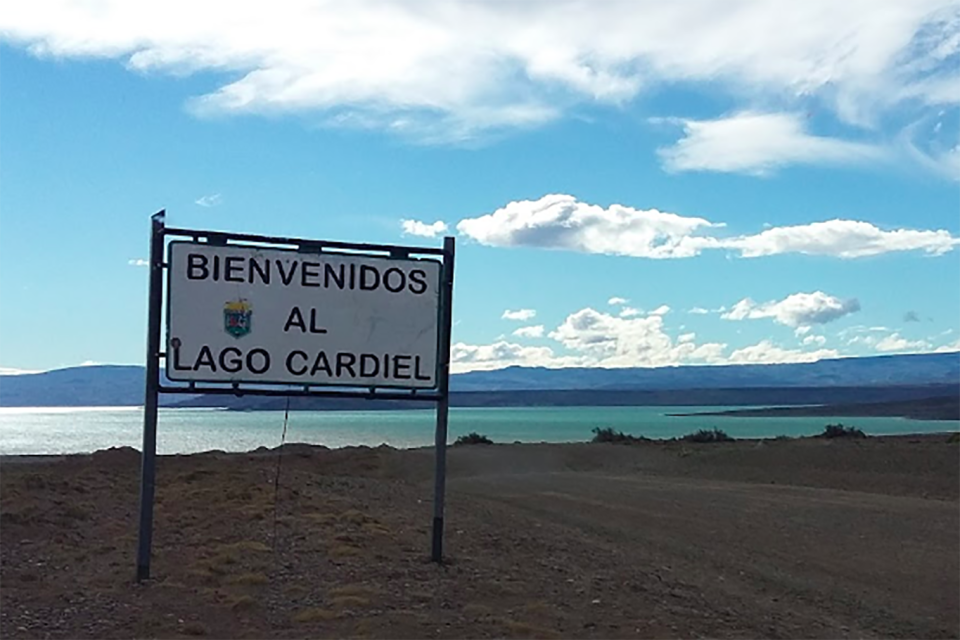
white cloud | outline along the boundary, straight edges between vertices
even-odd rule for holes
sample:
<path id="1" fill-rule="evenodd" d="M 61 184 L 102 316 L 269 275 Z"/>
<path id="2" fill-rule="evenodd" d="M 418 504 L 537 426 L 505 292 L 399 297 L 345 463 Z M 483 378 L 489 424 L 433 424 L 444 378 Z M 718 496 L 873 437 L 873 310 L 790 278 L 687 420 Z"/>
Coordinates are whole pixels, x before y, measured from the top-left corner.
<path id="1" fill-rule="evenodd" d="M 737 303 L 727 312 L 721 315 L 723 319 L 733 320 L 771 318 L 777 323 L 796 328 L 816 324 L 824 324 L 860 310 L 860 305 L 857 299 L 840 299 L 820 291 L 810 293 L 796 293 L 788 296 L 782 300 L 763 303 L 757 303 L 749 298 L 744 299 Z"/>
<path id="2" fill-rule="evenodd" d="M 649 312 L 650 315 L 661 315 L 659 316 L 665 315 L 671 311 L 670 307 L 666 305 L 662 305 Z"/>
<path id="3" fill-rule="evenodd" d="M 620 367 L 649 366 L 663 366 L 687 362 L 710 363 L 720 361 L 726 345 L 718 343 L 708 343 L 697 345 L 692 342 L 674 342 L 663 330 L 663 315 L 629 318 L 620 318 L 588 308 L 570 314 L 549 336 L 571 351 L 581 355 L 583 361 L 591 366 Z"/>
<path id="4" fill-rule="evenodd" d="M 206 195 L 201 197 L 195 201 L 195 205 L 196 204 L 202 207 L 208 208 L 217 206 L 222 204 L 222 199 L 221 194 L 217 193 L 216 194 Z"/>
<path id="5" fill-rule="evenodd" d="M 512 332 L 514 336 L 521 337 L 538 338 L 543 336 L 544 332 L 544 325 L 534 325 L 530 326 L 521 327 Z"/>
<path id="6" fill-rule="evenodd" d="M 514 201 L 490 214 L 461 220 L 457 226 L 459 233 L 485 245 L 505 247 L 528 247 L 571 250 L 577 252 L 649 258 L 690 258 L 708 250 L 732 250 L 747 258 L 793 253 L 830 256 L 848 259 L 905 251 L 921 251 L 933 255 L 942 255 L 960 244 L 960 240 L 945 230 L 881 229 L 868 222 L 840 219 L 781 227 L 771 227 L 752 235 L 722 237 L 716 234 L 726 224 L 655 210 L 640 210 L 616 204 L 606 208 L 581 202 L 571 195 L 551 194 L 534 201 Z"/>
<path id="7" fill-rule="evenodd" d="M 710 313 L 710 310 L 700 307 L 692 307 L 688 312 L 689 314 L 700 315 L 705 315 Z"/>
<path id="8" fill-rule="evenodd" d="M 438 221 L 430 224 L 415 220 L 402 220 L 401 225 L 404 234 L 430 238 L 434 238 L 448 230 L 446 222 Z"/>
<path id="9" fill-rule="evenodd" d="M 586 103 L 621 105 L 649 88 L 670 84 L 702 85 L 714 92 L 758 102 L 817 102 L 849 121 L 864 122 L 906 100 L 923 105 L 955 104 L 956 8 L 951 0 L 810 0 L 786 3 L 752 0 L 682 4 L 650 0 L 548 3 L 426 0 L 417 3 L 359 0 L 343 3 L 290 2 L 271 5 L 270 12 L 251 0 L 192 2 L 181 0 L 75 2 L 68 0 L 33 0 L 8 4 L 0 18 L 0 34 L 40 56 L 119 58 L 132 70 L 184 75 L 201 72 L 221 73 L 225 84 L 193 101 L 198 112 L 257 113 L 321 112 L 334 125 L 377 127 L 405 134 L 462 138 L 495 128 L 538 125 Z"/>
<path id="10" fill-rule="evenodd" d="M 24 375 L 38 373 L 41 371 L 39 370 L 33 370 L 11 367 L 6 367 L 0 366 L 0 375 L 7 375 L 11 376 L 18 375 Z"/>
<path id="11" fill-rule="evenodd" d="M 618 312 L 619 317 L 624 318 L 634 317 L 642 314 L 642 310 L 637 308 L 631 307 L 624 307 Z"/>
<path id="12" fill-rule="evenodd" d="M 451 370 L 455 373 L 474 370 L 487 370 L 498 369 L 510 366 L 529 366 L 552 367 L 577 366 L 577 359 L 570 357 L 557 357 L 549 347 L 531 347 L 502 341 L 487 345 L 471 345 L 463 343 L 456 343 L 451 346 Z"/>
<path id="13" fill-rule="evenodd" d="M 128 265 L 138 267 L 144 267 L 149 266 L 149 261 L 145 259 L 137 258 L 139 259 L 132 259 L 128 260 Z"/>
<path id="14" fill-rule="evenodd" d="M 838 358 L 839 354 L 835 349 L 820 349 L 813 351 L 793 350 L 785 349 L 775 345 L 769 340 L 761 340 L 759 343 L 733 351 L 725 362 L 732 364 L 762 364 L 800 362 L 812 362 L 822 359 Z"/>
<path id="15" fill-rule="evenodd" d="M 786 349 L 766 340 L 728 353 L 728 345 L 717 342 L 697 342 L 695 332 L 681 333 L 675 340 L 665 331 L 665 315 L 651 315 L 624 318 L 590 308 L 585 308 L 568 315 L 563 322 L 545 336 L 557 343 L 557 350 L 545 346 L 531 347 L 509 342 L 502 337 L 491 344 L 477 345 L 458 343 L 453 346 L 453 371 L 459 371 L 495 369 L 513 365 L 548 367 L 656 367 L 660 366 L 790 362 L 805 362 L 839 356 L 835 349 Z M 543 326 L 518 328 L 514 333 L 520 336 L 543 337 Z M 805 342 L 821 347 L 823 342 L 818 338 Z"/>
<path id="16" fill-rule="evenodd" d="M 918 340 L 912 341 L 902 337 L 896 332 L 879 339 L 875 344 L 876 351 L 887 352 L 924 351 L 930 348 L 930 344 L 923 340 Z"/>
<path id="17" fill-rule="evenodd" d="M 899 229 L 884 231 L 869 222 L 836 219 L 810 224 L 770 228 L 752 236 L 743 236 L 722 241 L 724 247 L 739 250 L 742 257 L 750 258 L 790 253 L 832 256 L 842 258 L 857 258 L 901 251 L 921 251 L 934 255 L 940 255 L 953 250 L 960 242 L 960 238 L 953 237 L 947 230 L 923 230 Z"/>
<path id="18" fill-rule="evenodd" d="M 680 120 L 685 136 L 672 146 L 659 149 L 658 153 L 667 171 L 709 171 L 765 175 L 789 164 L 848 164 L 881 159 L 887 154 L 884 150 L 874 145 L 812 135 L 807 132 L 804 117 L 794 113 L 765 113 L 744 112 L 713 120 Z"/>
<path id="19" fill-rule="evenodd" d="M 505 310 L 501 316 L 501 319 L 521 321 L 526 321 L 531 319 L 536 316 L 536 311 L 532 309 L 520 309 L 516 310 Z"/>
<path id="20" fill-rule="evenodd" d="M 806 335 L 801 342 L 802 345 L 807 346 L 813 345 L 822 346 L 826 343 L 826 338 L 821 335 Z"/>
<path id="21" fill-rule="evenodd" d="M 629 301 L 628 299 L 621 297 L 612 297 L 606 302 L 610 305 L 623 305 L 628 303 Z"/>
<path id="22" fill-rule="evenodd" d="M 701 218 L 687 217 L 655 210 L 639 210 L 615 204 L 607 208 L 581 202 L 571 195 L 551 194 L 534 201 L 513 201 L 493 213 L 476 218 L 463 220 L 456 226 L 459 232 L 483 244 L 495 246 L 523 246 L 572 250 L 582 252 L 652 258 L 690 257 L 696 255 L 707 245 L 716 244 L 715 240 L 694 235 L 698 230 L 719 226 Z"/>
<path id="23" fill-rule="evenodd" d="M 942 345 L 933 350 L 935 352 L 940 353 L 951 352 L 955 352 L 960 351 L 960 338 L 950 343 Z"/>

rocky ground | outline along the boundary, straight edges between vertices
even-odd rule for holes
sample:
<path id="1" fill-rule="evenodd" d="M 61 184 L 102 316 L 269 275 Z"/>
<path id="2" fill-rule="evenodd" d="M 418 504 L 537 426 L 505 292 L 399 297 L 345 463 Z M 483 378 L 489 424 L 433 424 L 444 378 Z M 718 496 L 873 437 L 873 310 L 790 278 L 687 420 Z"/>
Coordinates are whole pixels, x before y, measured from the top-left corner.
<path id="1" fill-rule="evenodd" d="M 960 637 L 960 449 L 943 435 L 845 440 L 800 439 L 707 444 L 686 443 L 477 445 L 450 449 L 445 565 L 428 562 L 432 493 L 432 451 L 357 448 L 334 450 L 296 445 L 244 454 L 213 453 L 159 458 L 152 581 L 134 583 L 139 457 L 134 450 L 115 450 L 55 459 L 3 459 L 0 477 L 0 637 L 9 638 L 219 637 L 223 638 L 377 637 L 402 638 L 519 637 L 896 637 Z M 281 468 L 279 493 L 274 494 L 278 460 Z"/>

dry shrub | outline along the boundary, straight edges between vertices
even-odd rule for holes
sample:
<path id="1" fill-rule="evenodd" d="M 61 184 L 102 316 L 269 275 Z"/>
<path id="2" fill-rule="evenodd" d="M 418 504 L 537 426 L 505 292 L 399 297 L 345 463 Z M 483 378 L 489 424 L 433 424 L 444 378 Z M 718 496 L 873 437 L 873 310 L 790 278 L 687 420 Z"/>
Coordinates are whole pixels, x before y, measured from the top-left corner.
<path id="1" fill-rule="evenodd" d="M 868 437 L 863 431 L 854 427 L 846 427 L 840 423 L 836 424 L 829 424 L 825 426 L 824 430 L 818 437 L 830 439 L 841 438 L 851 438 L 860 439 Z"/>
<path id="2" fill-rule="evenodd" d="M 685 435 L 680 439 L 685 442 L 702 443 L 732 442 L 735 439 L 726 434 L 722 429 L 714 428 L 709 430 L 702 429 L 690 434 Z"/>

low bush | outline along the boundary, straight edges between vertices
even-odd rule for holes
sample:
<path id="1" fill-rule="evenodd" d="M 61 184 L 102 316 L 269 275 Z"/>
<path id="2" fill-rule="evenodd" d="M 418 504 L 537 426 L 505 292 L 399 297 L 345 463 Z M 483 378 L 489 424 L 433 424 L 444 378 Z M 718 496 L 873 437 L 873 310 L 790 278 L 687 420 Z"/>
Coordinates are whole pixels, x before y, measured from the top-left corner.
<path id="1" fill-rule="evenodd" d="M 701 429 L 694 433 L 688 434 L 682 437 L 681 440 L 686 442 L 701 443 L 729 442 L 735 440 L 723 431 L 717 428 L 710 429 L 712 430 Z"/>
<path id="2" fill-rule="evenodd" d="M 492 443 L 494 442 L 485 436 L 472 431 L 471 433 L 458 437 L 454 443 L 454 445 L 494 444 Z"/>
<path id="3" fill-rule="evenodd" d="M 837 424 L 829 424 L 825 426 L 824 430 L 819 436 L 819 437 L 831 439 L 838 438 L 856 438 L 860 439 L 868 437 L 863 431 L 854 427 L 846 427 L 839 423 Z"/>
<path id="4" fill-rule="evenodd" d="M 947 442 L 947 443 L 952 444 L 960 443 L 960 432 L 954 432 L 948 437 Z"/>
<path id="5" fill-rule="evenodd" d="M 641 436 L 640 437 L 634 436 L 617 431 L 612 428 L 597 428 L 591 429 L 594 434 L 592 442 L 597 443 L 608 443 L 629 444 L 649 441 L 649 439 Z"/>

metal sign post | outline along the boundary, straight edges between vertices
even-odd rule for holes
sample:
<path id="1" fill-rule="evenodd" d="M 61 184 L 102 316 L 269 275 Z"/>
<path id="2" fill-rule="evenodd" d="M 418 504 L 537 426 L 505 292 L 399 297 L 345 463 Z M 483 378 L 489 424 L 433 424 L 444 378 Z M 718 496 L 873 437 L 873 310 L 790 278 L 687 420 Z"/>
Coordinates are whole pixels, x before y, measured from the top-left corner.
<path id="1" fill-rule="evenodd" d="M 445 491 L 447 433 L 449 406 L 450 347 L 452 322 L 452 306 L 455 241 L 453 237 L 445 237 L 444 242 L 444 257 L 441 275 L 440 306 L 441 311 L 438 366 L 438 388 L 439 398 L 437 406 L 435 442 L 435 487 L 431 558 L 433 562 L 442 563 L 443 530 Z"/>
<path id="2" fill-rule="evenodd" d="M 149 262 L 150 273 L 149 279 L 148 327 L 147 340 L 145 381 L 144 421 L 139 515 L 139 533 L 136 576 L 138 582 L 150 578 L 150 556 L 152 543 L 153 515 L 155 484 L 155 465 L 160 363 L 161 319 L 165 211 L 160 211 L 151 217 L 151 236 Z"/>
<path id="3" fill-rule="evenodd" d="M 137 582 L 150 578 L 155 483 L 158 398 L 160 393 L 385 399 L 435 402 L 437 407 L 435 488 L 431 559 L 442 563 L 442 552 L 455 240 L 445 237 L 443 248 L 350 243 L 252 235 L 165 227 L 163 210 L 151 217 L 150 278 L 137 568 Z M 161 359 L 165 364 L 167 382 L 160 383 Z M 164 271 L 168 279 L 164 301 Z M 166 242 L 168 235 L 181 240 Z"/>

